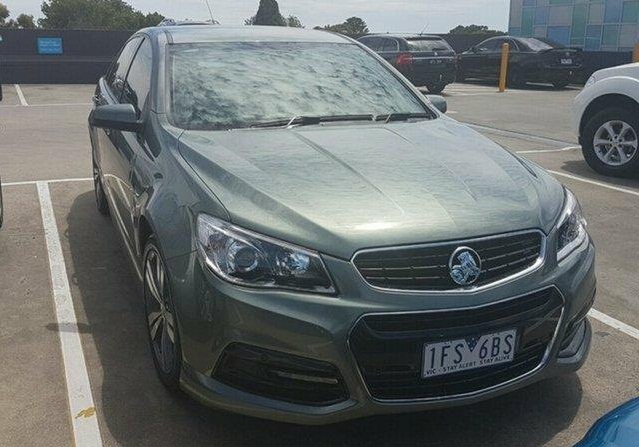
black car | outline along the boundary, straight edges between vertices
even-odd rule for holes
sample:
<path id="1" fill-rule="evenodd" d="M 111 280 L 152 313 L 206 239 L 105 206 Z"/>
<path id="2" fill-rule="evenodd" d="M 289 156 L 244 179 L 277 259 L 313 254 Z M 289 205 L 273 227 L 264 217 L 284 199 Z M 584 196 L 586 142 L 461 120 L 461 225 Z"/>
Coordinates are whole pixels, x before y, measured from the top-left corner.
<path id="1" fill-rule="evenodd" d="M 568 48 L 561 44 L 545 38 L 532 38 L 501 36 L 487 39 L 458 56 L 458 71 L 457 78 L 462 81 L 469 78 L 495 80 L 499 78 L 502 46 L 507 42 L 510 46 L 510 51 L 508 75 L 508 82 L 510 86 L 522 86 L 528 82 L 543 83 L 551 83 L 557 88 L 562 88 L 569 84 L 575 74 L 583 66 L 583 56 L 580 49 Z"/>
<path id="2" fill-rule="evenodd" d="M 426 86 L 431 93 L 438 94 L 449 84 L 455 82 L 456 74 L 456 53 L 444 39 L 435 35 L 397 35 L 386 34 L 382 35 L 367 35 L 357 40 L 377 53 L 396 68 L 416 86 Z"/>

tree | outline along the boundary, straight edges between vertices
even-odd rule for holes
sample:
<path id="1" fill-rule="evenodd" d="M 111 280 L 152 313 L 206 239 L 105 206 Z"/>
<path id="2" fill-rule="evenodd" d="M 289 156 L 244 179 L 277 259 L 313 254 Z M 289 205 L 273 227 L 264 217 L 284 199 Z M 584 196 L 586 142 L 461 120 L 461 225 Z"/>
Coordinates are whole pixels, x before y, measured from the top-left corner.
<path id="1" fill-rule="evenodd" d="M 304 27 L 300 20 L 297 16 L 290 15 L 285 19 L 288 27 L 300 28 L 304 28 Z"/>
<path id="2" fill-rule="evenodd" d="M 358 38 L 369 33 L 366 22 L 362 19 L 358 17 L 350 17 L 345 22 L 338 24 L 332 25 L 328 25 L 321 27 L 316 27 L 313 29 L 324 30 L 329 31 L 341 34 L 354 38 Z"/>
<path id="3" fill-rule="evenodd" d="M 496 30 L 492 30 L 487 27 L 489 26 L 481 25 L 477 25 L 473 24 L 467 26 L 459 25 L 448 32 L 451 34 L 479 34 L 483 35 L 492 36 L 505 35 L 506 33 Z"/>
<path id="4" fill-rule="evenodd" d="M 5 23 L 6 19 L 10 16 L 10 12 L 7 7 L 7 6 L 2 3 L 0 3 L 0 25 Z"/>
<path id="5" fill-rule="evenodd" d="M 164 17 L 158 13 L 145 14 L 136 10 L 123 0 L 46 0 L 42 4 L 41 9 L 44 17 L 38 20 L 38 24 L 43 28 L 56 29 L 114 29 L 133 30 L 149 26 L 156 26 Z"/>
<path id="6" fill-rule="evenodd" d="M 19 28 L 26 29 L 31 29 L 36 28 L 36 27 L 33 15 L 21 14 L 17 17 L 16 22 Z"/>
<path id="7" fill-rule="evenodd" d="M 278 4 L 276 0 L 260 0 L 259 7 L 253 23 L 255 25 L 278 26 L 287 26 L 286 20 L 280 13 Z"/>

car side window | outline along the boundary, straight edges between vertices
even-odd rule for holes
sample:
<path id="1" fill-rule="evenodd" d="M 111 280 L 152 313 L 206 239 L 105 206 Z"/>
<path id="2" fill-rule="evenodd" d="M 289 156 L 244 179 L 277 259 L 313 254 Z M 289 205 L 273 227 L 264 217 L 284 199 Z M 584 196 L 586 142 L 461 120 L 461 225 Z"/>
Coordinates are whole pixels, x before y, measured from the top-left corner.
<path id="1" fill-rule="evenodd" d="M 480 52 L 492 52 L 496 51 L 501 48 L 501 43 L 502 43 L 501 39 L 491 39 L 486 41 L 485 41 L 478 45 L 477 48 Z"/>
<path id="2" fill-rule="evenodd" d="M 382 39 L 383 43 L 379 51 L 386 52 L 394 52 L 398 51 L 398 46 L 397 41 L 393 40 L 395 39 L 391 39 L 385 38 L 387 39 Z"/>
<path id="3" fill-rule="evenodd" d="M 120 103 L 129 103 L 134 106 L 139 117 L 144 110 L 148 100 L 151 87 L 152 65 L 152 48 L 149 39 L 144 39 L 137 52 L 132 62 L 125 82 Z"/>
<path id="4" fill-rule="evenodd" d="M 124 87 L 126 76 L 132 60 L 141 42 L 141 38 L 137 37 L 130 40 L 123 48 L 115 63 L 113 64 L 107 77 L 107 83 L 114 97 L 119 100 Z"/>
<path id="5" fill-rule="evenodd" d="M 369 48 L 373 50 L 376 50 L 377 43 L 379 39 L 374 37 L 366 37 L 368 38 L 363 38 L 359 40 L 360 42 Z"/>

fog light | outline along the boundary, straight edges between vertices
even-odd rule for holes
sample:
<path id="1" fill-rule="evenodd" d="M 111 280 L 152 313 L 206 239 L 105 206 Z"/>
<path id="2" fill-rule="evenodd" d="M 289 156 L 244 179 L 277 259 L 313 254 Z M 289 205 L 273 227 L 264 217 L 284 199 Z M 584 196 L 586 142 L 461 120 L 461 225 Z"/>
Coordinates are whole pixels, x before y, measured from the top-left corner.
<path id="1" fill-rule="evenodd" d="M 274 399 L 303 405 L 320 406 L 331 405 L 346 400 L 348 396 L 343 380 L 337 368 L 329 363 L 305 358 L 238 343 L 234 343 L 228 346 L 223 353 L 213 374 L 213 378 L 227 385 L 246 392 Z"/>

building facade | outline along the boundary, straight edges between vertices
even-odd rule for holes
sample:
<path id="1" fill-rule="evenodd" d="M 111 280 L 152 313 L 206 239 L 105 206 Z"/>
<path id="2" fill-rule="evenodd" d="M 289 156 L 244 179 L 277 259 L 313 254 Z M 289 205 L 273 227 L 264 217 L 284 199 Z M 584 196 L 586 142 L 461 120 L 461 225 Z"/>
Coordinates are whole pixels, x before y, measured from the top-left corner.
<path id="1" fill-rule="evenodd" d="M 631 51 L 638 41 L 639 31 L 639 0 L 510 0 L 509 33 L 514 36 L 535 37 L 546 37 L 566 45 L 578 47 L 593 51 Z"/>

